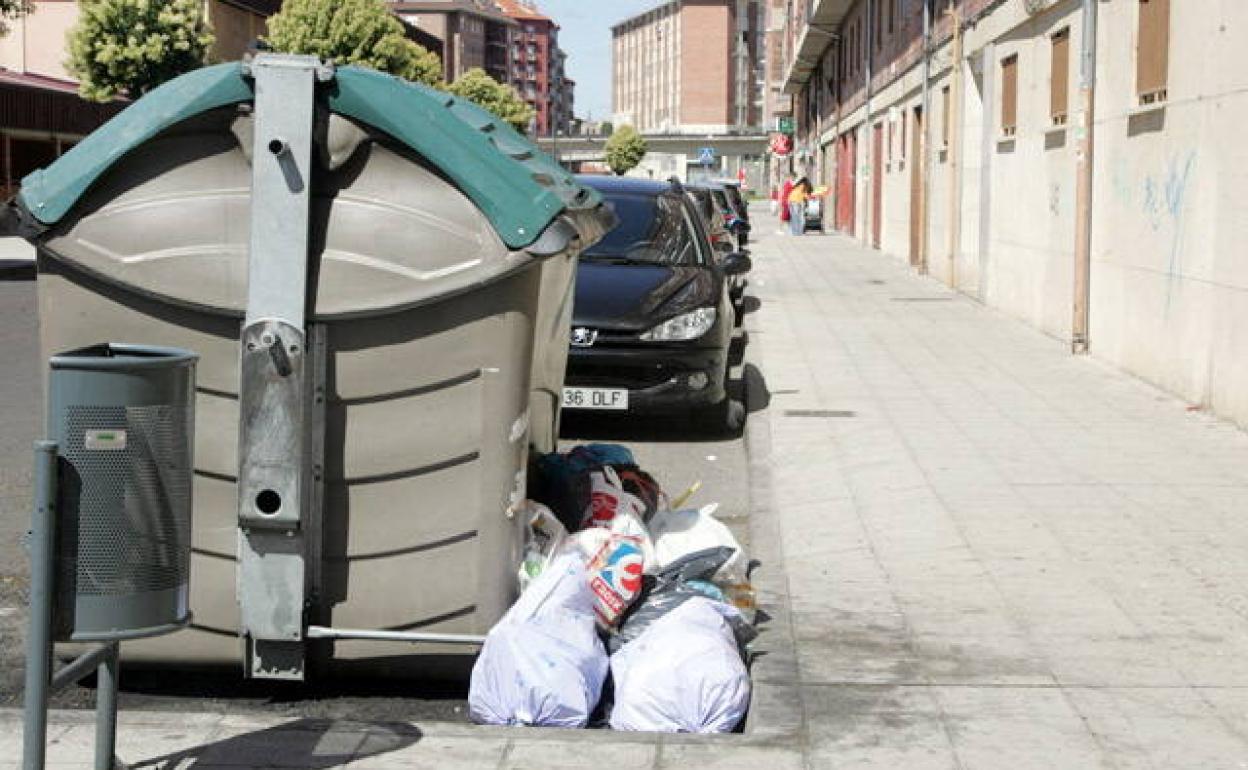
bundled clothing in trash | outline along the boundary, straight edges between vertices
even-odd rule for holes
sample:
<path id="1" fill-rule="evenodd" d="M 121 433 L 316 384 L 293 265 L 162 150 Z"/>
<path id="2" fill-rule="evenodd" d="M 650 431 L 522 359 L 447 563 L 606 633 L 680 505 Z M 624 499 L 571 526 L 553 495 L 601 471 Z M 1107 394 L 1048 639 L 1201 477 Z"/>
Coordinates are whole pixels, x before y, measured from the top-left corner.
<path id="1" fill-rule="evenodd" d="M 644 522 L 665 504 L 660 486 L 649 474 L 639 468 L 631 451 L 622 446 L 613 444 L 588 444 L 577 447 L 566 453 L 550 453 L 539 458 L 536 463 L 536 475 L 531 486 L 531 497 L 550 508 L 569 531 L 579 530 L 589 522 L 600 523 L 612 515 L 609 502 L 601 497 L 603 469 L 610 469 L 619 488 L 630 495 L 640 507 L 639 514 Z M 594 484 L 598 473 L 598 485 Z"/>

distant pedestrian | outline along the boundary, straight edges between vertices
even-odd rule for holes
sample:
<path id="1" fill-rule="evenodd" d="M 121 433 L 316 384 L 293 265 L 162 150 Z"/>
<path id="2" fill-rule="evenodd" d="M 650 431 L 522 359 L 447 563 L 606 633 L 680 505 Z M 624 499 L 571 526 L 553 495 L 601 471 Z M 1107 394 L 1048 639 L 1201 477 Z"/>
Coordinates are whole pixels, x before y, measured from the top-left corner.
<path id="1" fill-rule="evenodd" d="M 795 183 L 786 200 L 789 216 L 790 231 L 792 235 L 799 236 L 804 234 L 806 221 L 806 206 L 811 190 L 810 182 L 803 176 Z"/>
<path id="2" fill-rule="evenodd" d="M 779 192 L 779 200 L 780 218 L 782 222 L 789 222 L 789 213 L 788 198 L 792 191 L 796 178 L 795 176 L 791 176 L 786 179 Z"/>

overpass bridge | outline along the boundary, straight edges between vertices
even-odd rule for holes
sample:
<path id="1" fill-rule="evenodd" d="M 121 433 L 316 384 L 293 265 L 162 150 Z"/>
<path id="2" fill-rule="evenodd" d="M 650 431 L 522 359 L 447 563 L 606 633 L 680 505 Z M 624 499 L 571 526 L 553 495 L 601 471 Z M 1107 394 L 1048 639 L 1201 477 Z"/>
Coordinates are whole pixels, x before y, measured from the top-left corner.
<path id="1" fill-rule="evenodd" d="M 770 140 L 766 134 L 754 134 L 727 134 L 705 135 L 688 134 L 668 135 L 644 135 L 648 145 L 648 153 L 656 155 L 683 156 L 698 161 L 704 148 L 711 148 L 716 158 L 750 158 L 763 156 Z M 541 149 L 565 164 L 593 162 L 605 162 L 605 146 L 608 136 L 572 136 L 568 137 L 539 137 L 537 143 Z"/>

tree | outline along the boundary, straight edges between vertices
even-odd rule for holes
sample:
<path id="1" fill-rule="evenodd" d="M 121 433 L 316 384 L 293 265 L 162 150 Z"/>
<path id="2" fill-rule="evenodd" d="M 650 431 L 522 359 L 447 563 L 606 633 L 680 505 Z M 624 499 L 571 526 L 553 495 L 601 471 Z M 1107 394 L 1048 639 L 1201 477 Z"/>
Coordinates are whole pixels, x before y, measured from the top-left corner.
<path id="1" fill-rule="evenodd" d="M 7 22 L 17 19 L 28 13 L 32 10 L 30 0 L 0 0 L 0 36 L 5 35 L 9 30 Z"/>
<path id="2" fill-rule="evenodd" d="M 317 56 L 341 64 L 356 64 L 399 76 L 410 81 L 436 86 L 442 82 L 442 64 L 439 57 L 407 38 L 401 21 L 391 14 L 384 0 L 285 0 L 279 13 L 269 19 L 267 41 L 274 51 Z"/>
<path id="3" fill-rule="evenodd" d="M 215 37 L 204 19 L 202 0 L 82 0 L 79 19 L 69 35 L 68 70 L 80 80 L 80 93 L 85 98 L 97 101 L 108 101 L 119 95 L 136 98 L 165 82 L 204 65 Z"/>
<path id="4" fill-rule="evenodd" d="M 602 135 L 611 136 L 615 130 L 611 121 L 603 121 L 600 125 L 599 131 Z"/>
<path id="5" fill-rule="evenodd" d="M 455 95 L 475 103 L 511 125 L 518 131 L 526 132 L 535 112 L 517 93 L 514 89 L 495 80 L 480 68 L 473 68 L 464 73 L 458 80 L 448 86 L 446 90 Z"/>
<path id="6" fill-rule="evenodd" d="M 639 134 L 633 126 L 625 124 L 616 129 L 607 141 L 605 147 L 607 164 L 616 175 L 623 175 L 638 165 L 647 153 L 648 148 L 646 140 Z"/>

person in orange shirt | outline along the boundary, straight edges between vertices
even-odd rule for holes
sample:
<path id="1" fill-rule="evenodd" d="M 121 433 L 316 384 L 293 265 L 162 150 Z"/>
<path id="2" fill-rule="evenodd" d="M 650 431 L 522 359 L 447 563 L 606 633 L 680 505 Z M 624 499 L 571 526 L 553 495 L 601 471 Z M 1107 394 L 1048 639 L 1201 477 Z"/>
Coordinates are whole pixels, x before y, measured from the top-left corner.
<path id="1" fill-rule="evenodd" d="M 806 203 L 811 191 L 811 187 L 807 178 L 803 177 L 794 184 L 792 191 L 789 194 L 786 201 L 789 212 L 790 231 L 792 235 L 799 236 L 804 234 L 806 222 Z"/>

